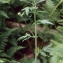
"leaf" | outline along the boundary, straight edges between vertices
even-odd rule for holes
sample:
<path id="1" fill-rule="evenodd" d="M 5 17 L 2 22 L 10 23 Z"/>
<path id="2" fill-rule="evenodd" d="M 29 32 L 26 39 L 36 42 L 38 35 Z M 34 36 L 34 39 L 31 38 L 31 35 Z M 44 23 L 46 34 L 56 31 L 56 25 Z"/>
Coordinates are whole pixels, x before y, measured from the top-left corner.
<path id="1" fill-rule="evenodd" d="M 30 11 L 34 12 L 32 10 L 39 8 L 37 7 L 26 7 L 23 9 L 21 10 L 25 10 L 26 15 L 28 16 L 28 15 Z"/>
<path id="2" fill-rule="evenodd" d="M 55 55 L 55 54 L 60 57 L 63 57 L 63 44 L 58 43 L 57 41 L 51 40 L 51 42 L 53 42 L 56 46 L 52 48 L 50 53 L 51 55 Z"/>
<path id="3" fill-rule="evenodd" d="M 26 33 L 25 36 L 23 36 L 19 38 L 18 39 L 17 41 L 23 40 L 23 41 L 28 39 L 32 36 L 30 34 Z"/>
<path id="4" fill-rule="evenodd" d="M 23 63 L 35 63 L 35 59 L 33 58 L 29 59 L 26 57 L 22 57 L 24 58 L 21 58 L 20 62 Z M 38 58 L 36 63 L 41 63 L 39 59 Z"/>
<path id="5" fill-rule="evenodd" d="M 38 3 L 45 1 L 46 0 L 38 0 Z"/>
<path id="6" fill-rule="evenodd" d="M 48 56 L 44 53 L 46 52 L 40 51 L 40 54 L 43 56 Z"/>
<path id="7" fill-rule="evenodd" d="M 10 63 L 21 63 L 15 60 L 11 60 Z"/>
<path id="8" fill-rule="evenodd" d="M 56 29 L 63 34 L 63 26 L 57 26 L 57 28 Z M 58 37 L 62 37 L 63 39 L 62 35 L 60 33 L 61 36 Z M 63 24 L 63 23 L 62 22 L 62 24 Z"/>
<path id="9" fill-rule="evenodd" d="M 7 50 L 7 55 L 8 53 L 9 57 L 11 57 L 19 50 L 24 48 L 26 47 L 20 46 L 13 46 Z"/>
<path id="10" fill-rule="evenodd" d="M 50 61 L 49 59 L 50 63 L 58 63 L 59 61 L 59 57 L 57 55 L 53 55 L 50 59 Z"/>
<path id="11" fill-rule="evenodd" d="M 51 40 L 51 42 L 52 42 L 56 45 L 58 45 L 56 46 L 62 49 L 63 49 L 63 44 L 58 43 L 57 41 Z"/>
<path id="12" fill-rule="evenodd" d="M 7 14 L 3 11 L 0 11 L 0 15 L 5 17 L 8 18 L 9 18 Z"/>
<path id="13" fill-rule="evenodd" d="M 15 0 L 11 0 L 11 2 L 10 0 L 11 4 L 14 4 Z"/>
<path id="14" fill-rule="evenodd" d="M 22 1 L 27 1 L 25 0 L 19 0 Z"/>
<path id="15" fill-rule="evenodd" d="M 5 57 L 10 58 L 7 53 L 4 52 L 0 53 L 1 58 L 2 57 Z"/>
<path id="16" fill-rule="evenodd" d="M 57 22 L 61 25 L 63 25 L 63 19 L 59 20 Z"/>
<path id="17" fill-rule="evenodd" d="M 31 63 L 34 63 L 35 61 L 34 57 L 33 59 L 32 57 L 30 60 Z M 40 63 L 40 61 L 41 60 L 37 59 L 36 63 Z"/>
<path id="18" fill-rule="evenodd" d="M 28 7 L 25 8 L 21 10 L 25 10 L 27 16 L 28 16 L 30 8 Z"/>
<path id="19" fill-rule="evenodd" d="M 0 0 L 0 3 L 9 3 L 11 1 L 9 0 Z"/>
<path id="20" fill-rule="evenodd" d="M 52 43 L 47 46 L 43 47 L 43 50 L 46 52 L 51 52 L 52 48 L 50 47 L 52 47 Z"/>
<path id="21" fill-rule="evenodd" d="M 9 37 L 11 33 L 17 30 L 17 28 L 12 28 L 14 29 L 9 29 L 9 30 L 3 33 L 1 33 L 0 38 L 0 49 L 4 49 L 6 45 L 6 44 L 8 41 L 8 35 Z"/>
<path id="22" fill-rule="evenodd" d="M 53 9 L 55 7 L 53 1 L 51 0 L 46 0 L 46 5 L 51 9 L 52 8 Z"/>
<path id="23" fill-rule="evenodd" d="M 1 53 L 3 50 L 0 50 Z"/>
<path id="24" fill-rule="evenodd" d="M 47 20 L 38 20 L 38 23 L 41 24 L 52 24 L 52 25 L 54 24 L 50 22 Z"/>
<path id="25" fill-rule="evenodd" d="M 0 63 L 4 63 L 5 62 L 1 59 L 0 58 Z"/>

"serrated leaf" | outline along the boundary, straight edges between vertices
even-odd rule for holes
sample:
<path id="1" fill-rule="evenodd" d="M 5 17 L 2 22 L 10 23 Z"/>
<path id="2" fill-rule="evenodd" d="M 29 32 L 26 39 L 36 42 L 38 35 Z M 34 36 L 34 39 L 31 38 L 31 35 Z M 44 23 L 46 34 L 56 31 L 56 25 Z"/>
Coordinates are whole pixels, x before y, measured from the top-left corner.
<path id="1" fill-rule="evenodd" d="M 23 41 L 28 39 L 32 36 L 30 34 L 26 33 L 25 36 L 23 36 L 19 38 L 18 39 L 17 41 L 23 40 Z"/>
<path id="2" fill-rule="evenodd" d="M 8 18 L 9 18 L 7 14 L 3 11 L 0 11 L 0 15 L 5 17 Z"/>

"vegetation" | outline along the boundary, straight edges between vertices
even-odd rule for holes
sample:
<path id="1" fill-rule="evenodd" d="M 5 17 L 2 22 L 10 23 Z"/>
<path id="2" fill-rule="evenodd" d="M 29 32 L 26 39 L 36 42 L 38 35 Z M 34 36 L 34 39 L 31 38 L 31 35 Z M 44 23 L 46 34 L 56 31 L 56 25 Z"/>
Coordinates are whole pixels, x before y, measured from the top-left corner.
<path id="1" fill-rule="evenodd" d="M 63 63 L 63 0 L 45 0 L 47 1 L 43 0 L 0 0 L 0 63 Z M 10 24 L 12 25 L 9 25 Z"/>

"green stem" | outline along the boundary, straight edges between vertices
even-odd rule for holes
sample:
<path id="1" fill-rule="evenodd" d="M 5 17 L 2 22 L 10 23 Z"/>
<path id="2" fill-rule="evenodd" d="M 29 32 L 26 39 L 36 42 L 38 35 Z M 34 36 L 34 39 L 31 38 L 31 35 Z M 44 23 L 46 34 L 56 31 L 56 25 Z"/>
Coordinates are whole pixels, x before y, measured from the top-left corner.
<path id="1" fill-rule="evenodd" d="M 34 15 L 35 27 L 35 63 L 37 63 L 37 31 L 36 26 L 37 28 L 36 19 L 36 9 L 34 9 Z M 36 7 L 35 5 L 34 7 Z"/>
<path id="2" fill-rule="evenodd" d="M 36 55 L 37 51 L 37 35 L 36 24 L 35 25 L 35 63 L 36 63 L 37 57 L 37 53 Z"/>
<path id="3" fill-rule="evenodd" d="M 58 13 L 58 16 L 60 16 L 60 14 L 63 10 L 62 8 Z"/>

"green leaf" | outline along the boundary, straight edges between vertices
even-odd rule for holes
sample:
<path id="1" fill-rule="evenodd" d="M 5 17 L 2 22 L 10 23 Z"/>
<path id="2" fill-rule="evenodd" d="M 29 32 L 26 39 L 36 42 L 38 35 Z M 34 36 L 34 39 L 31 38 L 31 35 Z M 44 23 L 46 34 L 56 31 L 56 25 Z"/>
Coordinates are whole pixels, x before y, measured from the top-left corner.
<path id="1" fill-rule="evenodd" d="M 21 10 L 25 10 L 27 16 L 28 16 L 30 8 L 28 7 L 25 8 Z"/>
<path id="2" fill-rule="evenodd" d="M 9 0 L 0 0 L 0 3 L 9 3 L 11 1 Z"/>
<path id="3" fill-rule="evenodd" d="M 46 52 L 51 52 L 52 48 L 50 47 L 52 47 L 52 43 L 47 46 L 43 47 L 43 50 Z"/>
<path id="4" fill-rule="evenodd" d="M 32 63 L 36 62 L 35 61 L 35 58 L 31 58 L 30 61 Z M 36 63 L 40 63 L 40 60 L 38 58 Z"/>
<path id="5" fill-rule="evenodd" d="M 23 40 L 23 41 L 28 39 L 32 36 L 30 34 L 26 33 L 25 36 L 23 36 L 19 38 L 18 37 L 18 41 Z"/>
<path id="6" fill-rule="evenodd" d="M 40 51 L 40 54 L 43 56 L 48 56 L 44 53 L 46 52 Z"/>
<path id="7" fill-rule="evenodd" d="M 52 23 L 47 20 L 38 20 L 37 23 L 42 24 L 52 24 L 53 26 L 53 23 Z"/>
<path id="8" fill-rule="evenodd" d="M 61 25 L 63 25 L 63 19 L 59 20 L 57 22 Z"/>
<path id="9" fill-rule="evenodd" d="M 9 57 L 11 57 L 19 50 L 24 48 L 26 47 L 20 46 L 13 46 L 7 50 L 7 55 L 8 53 Z"/>
<path id="10" fill-rule="evenodd" d="M 51 9 L 53 9 L 55 6 L 53 1 L 51 0 L 46 0 L 46 5 Z"/>
<path id="11" fill-rule="evenodd" d="M 3 11 L 0 11 L 0 15 L 5 17 L 8 18 L 9 18 L 7 14 Z"/>
<path id="12" fill-rule="evenodd" d="M 63 26 L 58 26 L 56 29 L 63 34 Z M 62 35 L 58 37 L 60 37 L 63 35 L 59 34 Z"/>
<path id="13" fill-rule="evenodd" d="M 25 57 L 21 59 L 20 62 L 23 63 L 35 63 L 35 59 L 33 58 L 29 59 Z M 37 59 L 37 63 L 40 63 L 40 61 L 41 60 Z"/>
<path id="14" fill-rule="evenodd" d="M 3 50 L 0 50 L 1 53 Z"/>
<path id="15" fill-rule="evenodd" d="M 59 57 L 57 55 L 53 55 L 50 59 L 50 61 L 49 59 L 50 63 L 58 63 L 59 61 Z"/>
<path id="16" fill-rule="evenodd" d="M 51 40 L 51 42 L 53 42 L 56 46 L 52 48 L 50 53 L 51 55 L 55 54 L 60 57 L 63 57 L 63 43 L 58 43 L 57 41 Z"/>
<path id="17" fill-rule="evenodd" d="M 0 49 L 4 49 L 6 45 L 6 44 L 8 41 L 8 35 L 9 37 L 11 33 L 17 30 L 17 28 L 12 28 L 14 29 L 9 29 L 9 30 L 5 32 L 0 34 Z"/>
<path id="18" fill-rule="evenodd" d="M 44 1 L 46 0 L 38 0 L 37 3 L 39 3 Z"/>
<path id="19" fill-rule="evenodd" d="M 31 10 L 37 9 L 37 7 L 26 7 L 23 9 L 21 10 L 24 10 L 27 16 L 29 16 L 27 15 L 31 12 L 30 11 L 34 12 Z"/>
<path id="20" fill-rule="evenodd" d="M 5 62 L 1 59 L 0 58 L 0 63 L 4 63 Z"/>
<path id="21" fill-rule="evenodd" d="M 11 2 L 10 0 L 11 4 L 14 4 L 15 0 L 11 0 Z"/>
<path id="22" fill-rule="evenodd" d="M 21 63 L 15 60 L 11 60 L 10 63 Z"/>

